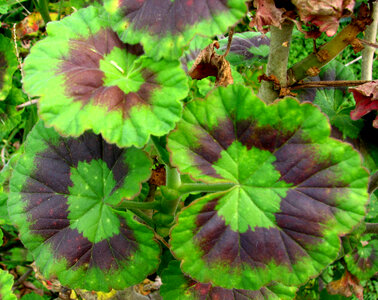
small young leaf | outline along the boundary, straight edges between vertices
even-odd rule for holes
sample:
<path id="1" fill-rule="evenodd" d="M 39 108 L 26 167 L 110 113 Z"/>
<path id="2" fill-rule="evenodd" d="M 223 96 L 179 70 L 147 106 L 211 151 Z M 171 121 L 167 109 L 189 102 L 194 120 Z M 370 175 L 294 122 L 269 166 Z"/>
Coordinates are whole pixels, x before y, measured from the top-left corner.
<path id="1" fill-rule="evenodd" d="M 17 300 L 17 298 L 12 291 L 13 281 L 14 283 L 13 276 L 6 271 L 0 269 L 0 299 L 5 300 Z"/>
<path id="2" fill-rule="evenodd" d="M 347 264 L 348 270 L 360 280 L 367 280 L 369 279 L 378 272 L 378 241 L 374 235 L 366 235 L 361 238 L 361 240 L 357 247 L 350 253 L 345 256 L 345 260 Z"/>
<path id="3" fill-rule="evenodd" d="M 141 0 L 105 0 L 105 6 L 114 20 L 114 27 L 120 36 L 122 41 L 132 44 L 141 43 L 146 51 L 146 54 L 156 59 L 165 58 L 173 59 L 181 56 L 185 47 L 196 34 L 211 36 L 224 33 L 228 27 L 237 22 L 247 11 L 246 0 L 240 0 Z"/>
<path id="4" fill-rule="evenodd" d="M 108 17 L 100 8 L 88 7 L 77 12 L 61 21 L 49 23 L 47 27 L 48 37 L 35 45 L 25 61 L 25 90 L 32 96 L 41 96 L 39 108 L 41 116 L 49 126 L 53 126 L 65 135 L 79 136 L 87 129 L 91 129 L 96 133 L 101 133 L 106 140 L 124 147 L 132 145 L 141 146 L 145 145 L 150 135 L 162 136 L 173 129 L 181 114 L 182 106 L 181 100 L 187 95 L 188 89 L 186 76 L 178 61 L 155 61 L 143 55 L 143 48 L 139 45 L 131 46 L 120 41 L 116 33 L 110 29 Z"/>
<path id="5" fill-rule="evenodd" d="M 368 174 L 361 166 L 361 156 L 348 144 L 329 138 L 330 127 L 325 116 L 313 104 L 299 104 L 295 99 L 286 99 L 267 106 L 246 88 L 231 84 L 228 88 L 218 88 L 204 100 L 199 99 L 188 103 L 176 130 L 169 135 L 167 145 L 172 154 L 171 161 L 182 173 L 187 173 L 195 179 L 211 183 L 233 183 L 233 187 L 226 192 L 211 194 L 197 200 L 180 212 L 178 222 L 171 232 L 171 245 L 175 256 L 182 261 L 183 271 L 200 282 L 213 284 L 228 288 L 249 289 L 257 290 L 273 280 L 288 285 L 299 285 L 305 283 L 310 276 L 314 276 L 337 257 L 340 247 L 339 236 L 348 232 L 363 219 L 368 198 L 367 190 Z"/>
<path id="6" fill-rule="evenodd" d="M 32 253 L 39 267 L 46 277 L 56 275 L 62 283 L 73 288 L 82 288 L 107 291 L 111 288 L 120 289 L 137 283 L 142 280 L 157 267 L 160 248 L 154 240 L 152 230 L 134 220 L 132 212 L 119 212 L 113 207 L 125 199 L 131 199 L 141 191 L 141 183 L 150 177 L 151 162 L 143 151 L 135 148 L 121 149 L 104 141 L 101 137 L 88 132 L 76 139 L 60 137 L 52 128 L 46 129 L 40 121 L 31 132 L 26 142 L 25 153 L 20 159 L 11 177 L 8 205 L 9 214 L 13 222 L 19 227 L 21 240 Z"/>
<path id="7" fill-rule="evenodd" d="M 5 99 L 9 92 L 12 87 L 12 77 L 18 66 L 17 60 L 16 56 L 14 52 L 14 48 L 11 40 L 0 34 L 0 101 Z"/>
<path id="8" fill-rule="evenodd" d="M 257 291 L 234 289 L 227 289 L 219 287 L 214 287 L 209 283 L 199 283 L 186 276 L 181 271 L 179 261 L 171 261 L 167 269 L 164 270 L 162 274 L 162 280 L 163 284 L 160 289 L 160 292 L 164 300 L 188 299 L 195 300 L 218 299 L 237 300 L 241 299 L 245 300 L 252 299 L 256 300 L 285 299 L 294 299 L 297 288 L 293 287 L 288 287 L 281 284 L 274 283 Z"/>

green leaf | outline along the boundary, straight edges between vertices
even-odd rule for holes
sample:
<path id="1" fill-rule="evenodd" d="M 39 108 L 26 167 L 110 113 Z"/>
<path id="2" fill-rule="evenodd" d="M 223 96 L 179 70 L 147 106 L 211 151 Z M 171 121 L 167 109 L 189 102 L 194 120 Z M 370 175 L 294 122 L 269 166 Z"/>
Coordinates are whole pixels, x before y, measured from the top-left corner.
<path id="1" fill-rule="evenodd" d="M 6 99 L 0 102 L 0 140 L 6 139 L 9 135 L 22 121 L 22 117 L 21 115 L 23 111 L 22 109 L 17 109 L 17 105 L 21 104 L 25 102 L 22 91 L 14 87 L 10 91 Z"/>
<path id="2" fill-rule="evenodd" d="M 269 54 L 269 50 L 270 40 L 268 36 L 257 32 L 248 31 L 248 32 L 237 33 L 233 36 L 229 54 L 227 55 L 227 59 L 231 65 L 238 66 L 242 65 L 245 66 L 250 66 L 257 62 L 261 62 L 266 63 Z M 220 47 L 216 52 L 223 55 L 226 50 L 228 42 L 228 38 L 224 38 L 219 41 Z"/>
<path id="3" fill-rule="evenodd" d="M 0 299 L 5 300 L 17 300 L 17 298 L 12 291 L 13 281 L 13 276 L 6 271 L 0 269 Z"/>
<path id="4" fill-rule="evenodd" d="M 0 248 L 3 244 L 3 233 L 0 227 Z"/>
<path id="5" fill-rule="evenodd" d="M 134 145 L 140 147 L 146 144 L 150 135 L 162 136 L 173 129 L 182 112 L 182 104 L 179 100 L 184 98 L 188 93 L 187 78 L 178 61 L 155 61 L 143 55 L 143 48 L 139 45 L 132 46 L 121 42 L 115 32 L 111 30 L 108 17 L 100 8 L 88 7 L 77 12 L 61 21 L 48 23 L 47 30 L 49 36 L 34 46 L 25 61 L 25 78 L 24 88 L 32 96 L 40 96 L 39 111 L 48 126 L 53 126 L 64 135 L 80 136 L 86 129 L 91 129 L 97 134 L 101 133 L 105 140 L 123 147 Z"/>
<path id="6" fill-rule="evenodd" d="M 14 48 L 11 40 L 0 34 L 0 101 L 5 99 L 9 92 L 12 87 L 12 77 L 18 66 L 17 60 L 16 56 L 14 52 Z"/>
<path id="7" fill-rule="evenodd" d="M 365 235 L 361 238 L 360 242 L 354 250 L 350 253 L 345 256 L 345 260 L 347 264 L 348 270 L 360 280 L 368 280 L 373 276 L 378 273 L 378 241 L 376 235 L 368 234 L 370 235 Z"/>
<path id="8" fill-rule="evenodd" d="M 115 29 L 120 36 L 122 41 L 132 44 L 141 43 L 145 50 L 147 55 L 156 59 L 165 58 L 174 59 L 179 57 L 183 54 L 184 47 L 188 45 L 192 38 L 197 34 L 209 37 L 226 32 L 228 27 L 236 23 L 247 11 L 246 1 L 244 0 L 174 0 L 125 0 L 121 1 L 115 0 L 105 0 L 105 7 L 112 17 Z"/>
<path id="9" fill-rule="evenodd" d="M 49 299 L 46 297 L 44 297 L 40 295 L 33 292 L 34 293 L 25 294 L 27 295 L 22 296 L 21 300 L 38 300 Z"/>
<path id="10" fill-rule="evenodd" d="M 361 120 L 353 121 L 350 117 L 350 111 L 356 106 L 346 88 L 318 88 L 316 89 L 309 89 L 299 92 L 299 99 L 303 101 L 310 101 L 318 105 L 323 112 L 329 117 L 330 123 L 338 128 L 342 132 L 344 137 L 357 138 L 359 133 L 363 126 L 363 121 Z M 312 77 L 311 80 L 319 81 L 351 80 L 355 80 L 355 77 L 352 71 L 341 63 L 335 60 L 334 60 L 323 68 L 318 77 Z"/>
<path id="11" fill-rule="evenodd" d="M 295 99 L 285 99 L 268 106 L 251 93 L 250 89 L 236 85 L 231 85 L 226 88 L 218 88 L 205 99 L 194 100 L 188 103 L 176 130 L 169 135 L 167 147 L 171 152 L 171 162 L 182 173 L 189 174 L 192 178 L 210 183 L 230 183 L 234 186 L 227 191 L 208 195 L 197 200 L 180 212 L 178 222 L 171 232 L 171 245 L 175 256 L 182 261 L 182 270 L 198 281 L 228 288 L 249 289 L 256 290 L 274 280 L 286 285 L 301 285 L 337 258 L 340 248 L 339 236 L 347 233 L 363 219 L 368 198 L 367 190 L 368 174 L 362 166 L 359 154 L 348 144 L 329 138 L 330 127 L 325 116 L 312 103 L 301 104 Z"/>
<path id="12" fill-rule="evenodd" d="M 142 183 L 151 176 L 151 161 L 143 151 L 135 148 L 121 149 L 114 145 L 106 143 L 101 136 L 88 132 L 76 139 L 60 137 L 52 128 L 46 129 L 40 121 L 30 133 L 26 142 L 25 153 L 19 160 L 11 178 L 8 204 L 9 214 L 12 220 L 20 229 L 20 237 L 25 246 L 30 250 L 45 277 L 57 276 L 61 283 L 72 288 L 84 288 L 90 290 L 100 290 L 121 289 L 139 282 L 156 269 L 159 262 L 160 248 L 154 240 L 154 234 L 152 230 L 134 219 L 134 215 L 130 211 L 122 212 L 114 209 L 122 201 L 136 197 L 140 191 Z"/>
<path id="13" fill-rule="evenodd" d="M 204 299 L 228 299 L 226 300 L 249 299 L 294 299 L 297 288 L 293 287 L 288 287 L 281 284 L 274 283 L 269 285 L 269 287 L 264 287 L 257 291 L 234 289 L 227 289 L 219 287 L 215 287 L 210 284 L 199 283 L 184 275 L 180 269 L 180 265 L 178 261 L 171 261 L 166 269 L 162 272 L 162 280 L 163 284 L 160 289 L 160 293 L 164 300 L 189 299 L 195 300 Z"/>

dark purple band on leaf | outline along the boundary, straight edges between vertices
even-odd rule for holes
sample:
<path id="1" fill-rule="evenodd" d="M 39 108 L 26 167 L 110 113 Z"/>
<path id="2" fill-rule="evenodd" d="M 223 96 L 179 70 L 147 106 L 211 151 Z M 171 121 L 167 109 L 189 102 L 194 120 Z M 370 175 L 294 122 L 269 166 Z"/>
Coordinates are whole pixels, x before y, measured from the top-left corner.
<path id="1" fill-rule="evenodd" d="M 268 126 L 257 126 L 257 124 L 248 120 L 236 122 L 236 126 L 230 119 L 225 119 L 216 127 L 212 129 L 205 128 L 207 134 L 199 139 L 199 143 L 200 147 L 191 147 L 195 161 L 204 174 L 218 178 L 220 177 L 215 171 L 212 165 L 215 162 L 221 157 L 221 152 L 228 149 L 228 148 L 235 140 L 240 142 L 249 149 L 253 147 L 263 150 L 273 152 L 289 140 L 294 134 L 294 132 L 284 131 Z"/>
<path id="2" fill-rule="evenodd" d="M 307 190 L 300 188 L 288 191 L 287 196 L 281 200 L 280 212 L 275 214 L 277 228 L 264 228 L 260 227 L 250 228 L 244 233 L 235 232 L 225 224 L 224 218 L 219 216 L 215 208 L 218 203 L 219 199 L 212 200 L 205 205 L 197 216 L 196 221 L 196 228 L 193 233 L 197 244 L 203 252 L 203 259 L 209 262 L 221 262 L 237 266 L 241 264 L 247 264 L 254 268 L 264 268 L 272 259 L 278 264 L 291 265 L 307 255 L 307 250 L 313 246 L 322 243 L 323 231 L 324 229 L 322 225 L 332 218 L 335 212 L 328 202 L 332 202 L 332 198 L 336 193 L 330 190 L 321 191 L 325 197 L 322 201 L 313 198 L 306 194 Z"/>
<path id="3" fill-rule="evenodd" d="M 88 268 L 94 267 L 98 267 L 103 270 L 117 269 L 121 267 L 117 261 L 127 261 L 134 252 L 139 248 L 131 230 L 127 227 L 125 223 L 121 223 L 120 234 L 94 244 L 80 234 L 76 229 L 66 228 L 49 237 L 47 243 L 51 244 L 54 251 L 54 255 L 57 259 L 61 259 L 63 257 L 67 260 L 69 269 L 70 267 L 78 268 L 85 264 L 89 264 Z"/>
<path id="4" fill-rule="evenodd" d="M 151 34 L 163 36 L 169 33 L 176 35 L 184 31 L 188 26 L 192 26 L 204 20 L 212 19 L 215 15 L 228 10 L 227 4 L 228 0 L 177 0 L 173 1 L 169 0 L 120 0 L 119 4 L 126 19 L 132 24 L 134 29 L 139 30 L 147 29 Z"/>
<path id="5" fill-rule="evenodd" d="M 114 259 L 120 259 L 124 260 L 138 248 L 132 232 L 121 219 L 120 234 L 94 244 L 91 242 L 75 229 L 70 229 L 69 210 L 67 199 L 69 192 L 69 187 L 73 185 L 71 178 L 71 168 L 77 167 L 79 162 L 90 162 L 94 160 L 101 160 L 105 162 L 117 184 L 112 192 L 116 191 L 122 184 L 128 172 L 128 168 L 122 157 L 124 151 L 115 145 L 109 144 L 103 140 L 101 136 L 88 132 L 76 139 L 68 138 L 60 138 L 56 144 L 49 144 L 49 147 L 42 152 L 36 154 L 34 162 L 36 167 L 34 172 L 28 178 L 21 191 L 23 201 L 27 203 L 25 210 L 29 216 L 30 227 L 31 232 L 39 236 L 52 245 L 56 258 L 65 258 L 71 266 L 78 267 L 85 263 L 94 264 L 102 269 L 117 268 L 118 266 Z M 62 240 L 68 240 L 67 242 L 61 243 Z"/>
<path id="6" fill-rule="evenodd" d="M 219 287 L 213 287 L 210 283 L 206 284 L 202 283 L 197 283 L 188 289 L 191 292 L 196 296 L 195 299 L 203 300 L 212 299 L 220 299 L 237 300 L 260 299 L 268 299 L 268 297 L 271 293 L 268 289 L 264 287 L 257 291 L 237 289 L 227 289 Z"/>
<path id="7" fill-rule="evenodd" d="M 122 43 L 115 32 L 107 29 L 102 30 L 86 39 L 70 41 L 70 51 L 68 56 L 63 59 L 64 61 L 56 74 L 64 74 L 66 86 L 65 92 L 67 96 L 86 105 L 92 100 L 94 105 L 104 106 L 109 111 L 121 111 L 124 118 L 128 116 L 128 112 L 133 106 L 140 105 L 146 105 L 153 89 L 156 88 L 155 74 L 147 69 L 142 70 L 142 75 L 145 81 L 137 92 L 125 93 L 117 86 L 104 86 L 105 73 L 100 68 L 100 61 L 106 55 L 110 53 L 114 47 L 123 49 L 127 52 L 138 56 L 143 54 L 143 49 L 139 44 L 135 45 L 130 45 Z"/>

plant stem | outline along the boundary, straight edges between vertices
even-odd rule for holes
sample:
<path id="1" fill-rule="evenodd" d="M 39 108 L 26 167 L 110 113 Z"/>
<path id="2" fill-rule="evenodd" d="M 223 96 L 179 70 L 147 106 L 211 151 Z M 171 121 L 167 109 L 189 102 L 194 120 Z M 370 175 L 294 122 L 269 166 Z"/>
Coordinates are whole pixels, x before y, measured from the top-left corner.
<path id="1" fill-rule="evenodd" d="M 338 81 L 316 81 L 306 82 L 290 87 L 291 90 L 301 89 L 305 88 L 326 87 L 340 87 L 357 86 L 366 83 L 371 82 L 371 80 L 340 80 Z"/>
<path id="2" fill-rule="evenodd" d="M 160 207 L 160 203 L 156 201 L 148 202 L 139 202 L 135 201 L 125 200 L 119 205 L 122 207 L 128 209 L 157 209 Z"/>
<path id="3" fill-rule="evenodd" d="M 198 192 L 218 192 L 225 191 L 231 188 L 236 185 L 233 183 L 226 183 L 212 184 L 198 183 L 195 183 L 191 184 L 182 184 L 178 189 L 179 193 L 182 194 Z"/>
<path id="4" fill-rule="evenodd" d="M 270 26 L 271 30 L 270 49 L 266 73 L 268 76 L 273 75 L 279 80 L 281 87 L 286 87 L 287 83 L 287 66 L 290 47 L 290 44 L 294 23 L 290 22 L 291 23 L 284 23 L 282 26 L 282 30 L 274 26 Z M 258 94 L 259 97 L 268 104 L 272 103 L 279 95 L 279 91 L 274 90 L 273 83 L 269 81 L 262 81 Z"/>
<path id="5" fill-rule="evenodd" d="M 370 233 L 374 234 L 378 234 L 378 223 L 366 223 L 365 226 L 366 224 L 366 229 L 364 233 L 364 234 L 368 234 Z"/>
<path id="6" fill-rule="evenodd" d="M 361 53 L 362 53 L 361 75 L 361 79 L 366 80 L 372 80 L 372 76 L 373 62 L 375 50 L 373 47 L 365 46 Z M 378 2 L 374 2 L 371 7 L 372 11 L 372 15 L 373 21 L 368 27 L 365 31 L 365 42 L 375 44 L 376 40 L 378 23 Z"/>
<path id="7" fill-rule="evenodd" d="M 50 14 L 49 16 L 48 4 L 48 0 L 39 0 L 38 3 L 38 10 L 40 13 L 44 21 L 45 25 L 49 22 L 51 21 Z"/>
<path id="8" fill-rule="evenodd" d="M 173 189 L 176 190 L 181 184 L 181 180 L 180 175 L 175 167 L 166 166 L 166 185 L 169 189 Z"/>
<path id="9" fill-rule="evenodd" d="M 331 61 L 342 51 L 356 39 L 357 34 L 365 30 L 366 26 L 372 22 L 368 12 L 365 9 L 361 8 L 357 19 L 353 19 L 352 22 L 341 31 L 330 41 L 322 46 L 317 53 L 312 53 L 301 61 L 297 63 L 288 70 L 288 84 L 289 86 L 309 76 L 314 76 L 321 71 L 320 69 Z"/>
<path id="10" fill-rule="evenodd" d="M 148 216 L 138 209 L 129 209 L 129 210 L 142 220 L 148 225 L 151 227 L 154 227 L 154 223 Z"/>

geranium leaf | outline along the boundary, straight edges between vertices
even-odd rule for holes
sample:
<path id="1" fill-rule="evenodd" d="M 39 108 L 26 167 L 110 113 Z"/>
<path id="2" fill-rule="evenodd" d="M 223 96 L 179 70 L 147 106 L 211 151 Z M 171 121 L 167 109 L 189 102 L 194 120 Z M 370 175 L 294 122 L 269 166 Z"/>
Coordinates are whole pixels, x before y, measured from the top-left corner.
<path id="1" fill-rule="evenodd" d="M 0 299 L 5 300 L 17 300 L 17 298 L 12 291 L 13 281 L 14 283 L 13 276 L 9 273 L 1 269 L 0 270 Z"/>
<path id="2" fill-rule="evenodd" d="M 354 107 L 353 99 L 351 97 L 346 88 L 337 88 L 331 87 L 329 88 L 314 88 L 302 90 L 299 91 L 298 99 L 302 101 L 310 101 L 318 105 L 323 112 L 328 116 L 332 125 L 337 127 L 342 133 L 344 137 L 356 138 L 363 126 L 363 121 L 352 120 L 350 116 L 350 112 Z M 351 70 L 338 61 L 334 60 L 322 69 L 318 76 L 312 77 L 311 76 L 310 81 L 326 81 L 349 80 L 354 80 L 355 76 Z"/>
<path id="3" fill-rule="evenodd" d="M 374 235 L 364 235 L 361 240 L 357 247 L 350 253 L 345 256 L 345 260 L 347 264 L 348 268 L 350 272 L 361 280 L 367 280 L 369 279 L 378 272 L 378 241 Z"/>
<path id="4" fill-rule="evenodd" d="M 133 145 L 143 146 L 151 134 L 161 136 L 172 130 L 179 118 L 182 110 L 181 100 L 188 94 L 187 78 L 178 61 L 155 61 L 142 55 L 144 49 L 139 45 L 130 46 L 121 42 L 116 33 L 111 30 L 107 15 L 98 8 L 90 7 L 80 10 L 59 22 L 50 22 L 47 27 L 48 37 L 34 46 L 25 62 L 25 89 L 31 96 L 41 96 L 40 105 L 40 113 L 47 125 L 53 126 L 65 135 L 79 136 L 87 129 L 91 129 L 96 133 L 101 133 L 106 140 L 122 147 Z"/>
<path id="5" fill-rule="evenodd" d="M 11 40 L 0 34 L 0 101 L 5 99 L 9 92 L 12 87 L 12 77 L 18 66 L 16 56 L 14 52 L 14 48 Z"/>
<path id="6" fill-rule="evenodd" d="M 251 289 L 257 290 L 271 281 L 276 281 L 288 285 L 300 285 L 319 272 L 337 257 L 340 247 L 339 236 L 348 232 L 363 218 L 368 197 L 367 190 L 368 174 L 361 166 L 361 156 L 348 144 L 329 138 L 330 127 L 325 116 L 312 103 L 300 104 L 294 99 L 285 99 L 269 106 L 251 94 L 250 90 L 241 86 L 233 85 L 226 88 L 218 88 L 204 100 L 196 100 L 188 103 L 176 130 L 169 135 L 167 146 L 172 153 L 171 161 L 181 172 L 189 174 L 195 179 L 211 183 L 234 183 L 233 187 L 227 191 L 208 195 L 194 202 L 180 213 L 177 224 L 171 232 L 173 254 L 182 261 L 183 271 L 198 281 L 228 288 Z"/>
<path id="7" fill-rule="evenodd" d="M 141 43 L 148 55 L 156 59 L 163 58 L 177 58 L 181 56 L 185 47 L 196 34 L 208 36 L 224 33 L 228 27 L 237 22 L 247 11 L 245 0 L 160 0 L 105 0 L 105 6 L 115 20 L 114 27 L 123 41 L 132 44 Z"/>
<path id="8" fill-rule="evenodd" d="M 252 65 L 253 63 L 261 60 L 266 63 L 269 52 L 270 39 L 265 35 L 258 32 L 251 32 L 246 32 L 234 34 L 231 45 L 229 54 L 227 55 L 227 59 L 231 65 L 237 66 L 241 65 L 248 66 Z M 219 54 L 223 54 L 226 50 L 228 42 L 228 38 L 219 40 L 220 47 L 218 51 Z"/>
<path id="9" fill-rule="evenodd" d="M 37 264 L 46 277 L 56 275 L 61 282 L 73 288 L 82 288 L 97 290 L 121 289 L 137 283 L 142 280 L 157 267 L 160 248 L 154 240 L 152 230 L 134 220 L 132 212 L 118 212 L 114 207 L 125 199 L 130 199 L 140 192 L 142 182 L 147 180 L 150 175 L 151 161 L 143 151 L 135 148 L 121 149 L 114 145 L 106 143 L 100 136 L 88 132 L 76 139 L 60 137 L 52 128 L 46 129 L 40 121 L 29 135 L 26 142 L 25 153 L 20 159 L 13 173 L 10 184 L 10 195 L 8 203 L 9 214 L 13 222 L 19 227 L 21 240 L 34 256 Z"/>
<path id="10" fill-rule="evenodd" d="M 216 299 L 238 300 L 242 299 L 246 300 L 251 299 L 257 300 L 282 299 L 294 299 L 297 288 L 295 287 L 289 287 L 276 283 L 272 284 L 268 287 L 264 287 L 257 291 L 234 289 L 227 289 L 213 286 L 209 283 L 206 284 L 197 282 L 186 276 L 180 271 L 179 261 L 171 261 L 168 267 L 162 272 L 162 280 L 163 284 L 160 289 L 160 293 L 164 300 L 187 299 L 197 300 Z"/>

